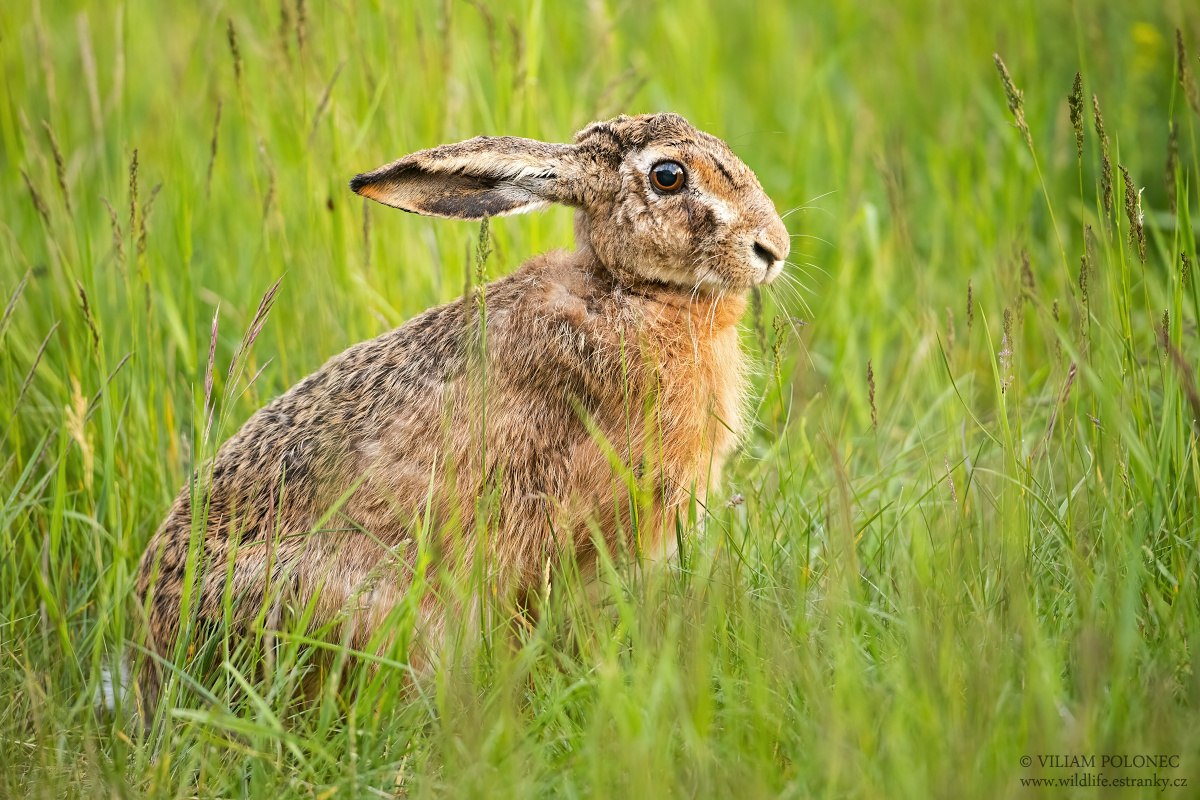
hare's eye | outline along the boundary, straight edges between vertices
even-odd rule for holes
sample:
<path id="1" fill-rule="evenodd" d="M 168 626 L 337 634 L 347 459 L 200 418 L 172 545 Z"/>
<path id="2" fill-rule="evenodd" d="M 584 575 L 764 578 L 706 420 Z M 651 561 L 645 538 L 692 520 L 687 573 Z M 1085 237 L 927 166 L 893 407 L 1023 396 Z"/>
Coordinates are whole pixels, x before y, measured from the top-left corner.
<path id="1" fill-rule="evenodd" d="M 674 193 L 683 188 L 686 178 L 686 174 L 683 168 L 679 163 L 672 161 L 664 161 L 653 166 L 650 171 L 650 180 L 653 187 L 657 190 L 664 193 Z"/>

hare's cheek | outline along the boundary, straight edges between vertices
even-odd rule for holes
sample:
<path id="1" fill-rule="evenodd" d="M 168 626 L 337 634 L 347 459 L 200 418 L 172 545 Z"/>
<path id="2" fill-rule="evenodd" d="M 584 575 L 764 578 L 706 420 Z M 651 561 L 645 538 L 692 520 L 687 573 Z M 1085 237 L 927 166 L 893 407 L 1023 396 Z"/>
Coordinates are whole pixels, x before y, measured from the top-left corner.
<path id="1" fill-rule="evenodd" d="M 699 199 L 691 197 L 683 198 L 683 208 L 686 216 L 688 229 L 693 239 L 699 242 L 710 241 L 716 237 L 722 225 L 718 211 L 714 206 Z"/>
<path id="2" fill-rule="evenodd" d="M 698 243 L 705 235 L 697 226 L 706 226 L 704 206 L 683 198 L 670 198 L 670 202 L 661 203 L 654 210 L 654 220 L 653 229 L 645 233 L 645 243 L 659 258 L 672 263 L 689 260 L 696 251 Z"/>

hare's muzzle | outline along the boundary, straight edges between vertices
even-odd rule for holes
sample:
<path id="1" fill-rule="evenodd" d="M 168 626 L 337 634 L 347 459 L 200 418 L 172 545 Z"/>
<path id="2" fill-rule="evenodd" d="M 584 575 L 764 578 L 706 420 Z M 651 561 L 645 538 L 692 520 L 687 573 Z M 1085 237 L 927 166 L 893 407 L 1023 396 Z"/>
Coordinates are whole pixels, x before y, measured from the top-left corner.
<path id="1" fill-rule="evenodd" d="M 760 270 L 758 283 L 770 283 L 781 273 L 790 248 L 790 240 L 785 231 L 782 236 L 776 231 L 770 229 L 760 230 L 753 239 L 751 247 L 752 255 L 750 261 Z"/>

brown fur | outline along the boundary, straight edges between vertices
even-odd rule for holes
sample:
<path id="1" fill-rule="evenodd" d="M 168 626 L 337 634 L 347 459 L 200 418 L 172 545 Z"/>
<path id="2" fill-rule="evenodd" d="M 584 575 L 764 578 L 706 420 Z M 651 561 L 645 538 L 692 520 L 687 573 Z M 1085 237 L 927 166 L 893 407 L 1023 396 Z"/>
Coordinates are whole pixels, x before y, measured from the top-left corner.
<path id="1" fill-rule="evenodd" d="M 509 137 L 477 139 L 418 153 L 355 179 L 358 193 L 405 210 L 466 218 L 521 211 L 552 201 L 576 206 L 577 251 L 541 255 L 484 288 L 485 325 L 473 297 L 431 309 L 378 338 L 349 348 L 254 415 L 201 472 L 198 521 L 191 486 L 184 487 L 142 558 L 137 589 L 148 608 L 151 646 L 166 655 L 181 635 L 189 543 L 197 530 L 199 575 L 193 601 L 200 623 L 220 621 L 225 596 L 232 598 L 239 625 L 264 612 L 267 627 L 316 598 L 316 623 L 341 622 L 352 645 L 365 648 L 412 583 L 420 522 L 428 516 L 431 592 L 421 610 L 422 635 L 436 639 L 451 596 L 439 593 L 439 577 L 481 574 L 505 596 L 526 597 L 540 585 L 545 570 L 570 558 L 586 572 L 596 556 L 595 530 L 609 549 L 660 553 L 674 537 L 672 521 L 694 495 L 702 504 L 741 434 L 745 381 L 737 329 L 747 287 L 773 278 L 789 250 L 787 232 L 754 176 L 720 141 L 665 113 L 596 123 L 580 133 L 574 145 L 553 145 Z M 689 185 L 677 195 L 659 195 L 647 183 L 646 170 L 662 158 L 676 160 L 687 168 Z M 649 518 L 631 524 L 626 475 L 653 491 Z M 476 538 L 478 497 L 494 488 L 497 499 L 482 541 Z"/>

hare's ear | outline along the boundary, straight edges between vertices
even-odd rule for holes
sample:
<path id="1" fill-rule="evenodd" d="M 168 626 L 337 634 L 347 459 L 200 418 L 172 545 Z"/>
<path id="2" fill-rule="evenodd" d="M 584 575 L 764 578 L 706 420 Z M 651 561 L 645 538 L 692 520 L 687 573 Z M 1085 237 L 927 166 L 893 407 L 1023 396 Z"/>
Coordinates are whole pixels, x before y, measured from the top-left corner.
<path id="1" fill-rule="evenodd" d="M 357 175 L 350 183 L 350 188 L 358 194 L 396 208 L 420 214 L 461 219 L 471 219 L 526 212 L 554 202 L 577 206 L 578 174 L 575 146 L 545 143 L 517 137 L 478 137 L 473 139 L 414 153 L 368 173 Z"/>

